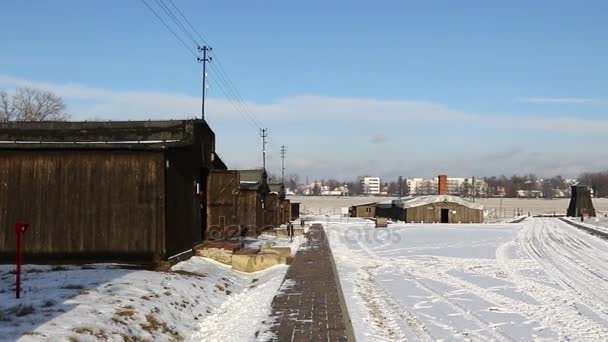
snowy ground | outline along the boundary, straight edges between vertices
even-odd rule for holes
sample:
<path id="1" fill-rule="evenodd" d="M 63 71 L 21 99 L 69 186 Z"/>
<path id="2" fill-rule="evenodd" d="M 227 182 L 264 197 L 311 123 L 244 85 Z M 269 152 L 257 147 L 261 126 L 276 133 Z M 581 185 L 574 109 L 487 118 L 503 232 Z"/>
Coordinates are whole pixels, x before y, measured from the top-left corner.
<path id="1" fill-rule="evenodd" d="M 171 272 L 157 272 L 126 269 L 119 265 L 49 266 L 25 265 L 24 270 L 22 300 L 14 299 L 14 266 L 0 265 L 0 340 L 13 341 L 18 339 L 24 341 L 50 340 L 57 341 L 96 341 L 100 340 L 119 341 L 153 340 L 158 341 L 248 341 L 255 340 L 256 331 L 267 330 L 264 322 L 270 313 L 270 305 L 281 284 L 288 266 L 284 265 L 276 266 L 264 271 L 250 274 L 233 271 L 229 267 L 204 258 L 194 257 L 173 267 Z M 289 240 L 263 235 L 260 241 L 248 240 L 249 246 L 262 243 L 291 247 L 295 251 L 302 238 L 290 244 Z"/>
<path id="2" fill-rule="evenodd" d="M 333 223 L 326 225 L 338 272 L 357 339 L 361 341 L 423 340 L 528 341 L 555 341 L 559 340 L 608 341 L 608 255 L 608 243 L 556 219 L 531 219 L 519 224 L 447 225 L 392 225 L 387 229 L 375 229 L 369 221 L 351 218 L 349 223 Z"/>

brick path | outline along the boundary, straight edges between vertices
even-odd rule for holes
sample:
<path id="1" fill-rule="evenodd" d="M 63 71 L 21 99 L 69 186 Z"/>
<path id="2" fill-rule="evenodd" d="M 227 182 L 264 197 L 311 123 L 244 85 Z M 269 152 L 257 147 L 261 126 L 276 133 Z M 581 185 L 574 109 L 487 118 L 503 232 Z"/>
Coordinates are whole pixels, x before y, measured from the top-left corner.
<path id="1" fill-rule="evenodd" d="M 300 247 L 292 264 L 288 270 L 281 292 L 272 300 L 272 318 L 276 324 L 270 329 L 274 334 L 274 341 L 347 341 L 345 324 L 343 318 L 330 247 L 326 239 L 323 227 L 319 223 L 311 226 L 308 236 L 308 242 Z"/>

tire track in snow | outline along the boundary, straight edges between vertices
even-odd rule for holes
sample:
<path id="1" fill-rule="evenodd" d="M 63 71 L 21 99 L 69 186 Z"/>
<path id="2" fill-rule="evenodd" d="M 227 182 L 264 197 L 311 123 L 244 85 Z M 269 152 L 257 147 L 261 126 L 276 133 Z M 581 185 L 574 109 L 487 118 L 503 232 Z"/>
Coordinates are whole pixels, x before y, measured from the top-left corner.
<path id="1" fill-rule="evenodd" d="M 559 284 L 574 294 L 608 324 L 608 299 L 606 295 L 608 289 L 608 244 L 594 236 L 587 234 L 556 220 L 546 219 L 537 219 L 523 231 L 521 242 L 524 250 L 541 265 L 549 270 L 548 274 Z"/>
<path id="2" fill-rule="evenodd" d="M 516 239 L 501 245 L 496 251 L 496 258 L 499 266 L 505 273 L 510 281 L 540 304 L 531 306 L 534 311 L 528 312 L 528 316 L 542 323 L 559 334 L 561 338 L 569 340 L 594 341 L 608 341 L 608 330 L 597 322 L 582 315 L 576 305 L 583 301 L 575 291 L 569 291 L 570 287 L 562 285 L 563 290 L 555 288 L 535 280 L 531 276 L 520 274 L 524 270 L 529 270 L 530 266 L 526 259 L 514 259 L 509 256 L 509 250 L 513 250 L 519 247 L 535 261 L 537 265 L 551 277 L 555 278 L 553 273 L 558 272 L 555 268 L 538 254 L 530 249 L 530 235 L 537 227 L 536 219 L 528 221 Z M 558 284 L 562 284 L 561 279 L 554 279 Z M 558 245 L 552 248 L 560 248 Z"/>
<path id="3" fill-rule="evenodd" d="M 393 265 L 405 278 L 416 283 L 420 287 L 440 301 L 450 306 L 465 318 L 473 322 L 485 331 L 489 333 L 498 341 L 513 341 L 513 339 L 506 335 L 496 330 L 487 322 L 471 312 L 430 287 L 419 280 L 412 274 L 397 265 Z M 376 260 L 382 259 L 374 252 L 366 246 L 361 241 L 357 241 L 363 251 Z"/>

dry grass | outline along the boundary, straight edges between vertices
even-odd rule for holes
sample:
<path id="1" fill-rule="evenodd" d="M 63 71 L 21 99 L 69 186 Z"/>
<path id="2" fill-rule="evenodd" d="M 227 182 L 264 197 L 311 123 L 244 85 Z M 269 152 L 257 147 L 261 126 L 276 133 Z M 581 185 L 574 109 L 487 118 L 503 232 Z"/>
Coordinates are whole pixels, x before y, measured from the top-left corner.
<path id="1" fill-rule="evenodd" d="M 182 341 L 183 339 L 175 329 L 170 327 L 164 322 L 159 320 L 151 313 L 145 316 L 147 323 L 141 324 L 142 329 L 143 329 L 149 333 L 154 336 L 154 332 L 160 332 L 171 335 L 173 341 Z"/>
<path id="2" fill-rule="evenodd" d="M 115 315 L 123 318 L 132 319 L 132 318 L 135 314 L 136 313 L 134 307 L 133 307 L 129 305 L 120 309 L 115 312 Z"/>
<path id="3" fill-rule="evenodd" d="M 35 310 L 32 305 L 28 305 L 26 306 L 22 306 L 17 309 L 15 313 L 16 316 L 19 317 L 29 315 L 35 312 Z"/>
<path id="4" fill-rule="evenodd" d="M 225 291 L 224 285 L 223 287 L 221 284 L 216 284 L 215 286 L 218 290 L 223 292 L 224 291 Z"/>
<path id="5" fill-rule="evenodd" d="M 73 328 L 72 331 L 78 334 L 94 336 L 97 340 L 103 341 L 107 341 L 108 337 L 101 331 L 96 331 L 90 328 L 83 327 L 79 327 L 77 328 Z"/>
<path id="6" fill-rule="evenodd" d="M 197 277 L 205 277 L 209 276 L 205 273 L 197 273 L 181 270 L 178 270 L 170 272 L 186 276 Z"/>

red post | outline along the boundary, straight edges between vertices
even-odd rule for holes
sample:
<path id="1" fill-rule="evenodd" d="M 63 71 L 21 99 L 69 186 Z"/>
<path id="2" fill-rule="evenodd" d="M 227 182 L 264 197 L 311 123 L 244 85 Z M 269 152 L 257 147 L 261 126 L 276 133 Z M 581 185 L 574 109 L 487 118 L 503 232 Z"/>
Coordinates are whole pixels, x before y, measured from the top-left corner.
<path id="1" fill-rule="evenodd" d="M 27 223 L 17 223 L 15 226 L 16 239 L 17 243 L 16 273 L 16 299 L 20 298 L 21 282 L 21 276 L 22 254 L 22 238 L 23 234 L 30 225 Z"/>

